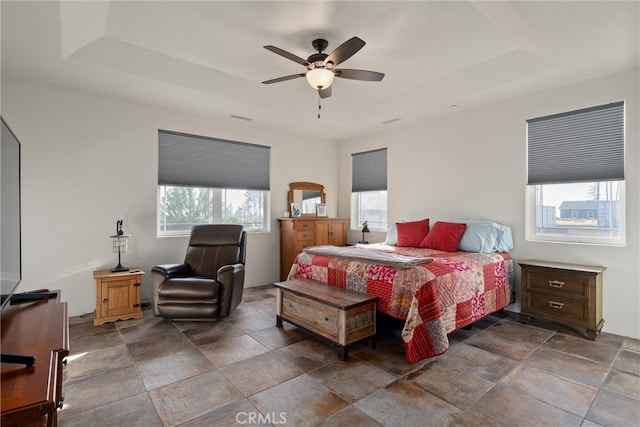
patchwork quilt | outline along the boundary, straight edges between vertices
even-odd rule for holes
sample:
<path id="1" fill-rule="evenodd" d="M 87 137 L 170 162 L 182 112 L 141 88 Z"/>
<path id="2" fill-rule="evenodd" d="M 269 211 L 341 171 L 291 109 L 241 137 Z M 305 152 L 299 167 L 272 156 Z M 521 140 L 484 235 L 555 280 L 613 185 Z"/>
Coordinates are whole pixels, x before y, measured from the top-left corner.
<path id="1" fill-rule="evenodd" d="M 289 274 L 289 279 L 312 279 L 332 285 L 373 295 L 378 297 L 377 309 L 393 318 L 406 321 L 401 335 L 405 345 L 407 362 L 412 363 L 444 353 L 449 348 L 448 333 L 468 325 L 509 305 L 514 277 L 513 261 L 508 253 L 497 252 L 485 254 L 469 252 L 447 252 L 423 248 L 403 248 L 385 245 L 368 245 L 367 248 L 415 258 L 429 258 L 433 260 L 405 269 L 398 269 L 390 265 L 382 265 L 372 262 L 303 252 L 298 255 Z"/>

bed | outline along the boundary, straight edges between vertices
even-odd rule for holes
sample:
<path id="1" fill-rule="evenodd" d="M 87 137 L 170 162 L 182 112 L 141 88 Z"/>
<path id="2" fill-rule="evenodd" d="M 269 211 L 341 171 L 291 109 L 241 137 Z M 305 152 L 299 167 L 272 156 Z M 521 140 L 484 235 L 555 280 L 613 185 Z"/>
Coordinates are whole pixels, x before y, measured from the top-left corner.
<path id="1" fill-rule="evenodd" d="M 412 363 L 444 353 L 450 347 L 447 334 L 471 324 L 484 317 L 505 307 L 510 303 L 514 276 L 513 259 L 505 250 L 514 245 L 493 240 L 491 244 L 485 241 L 486 247 L 476 245 L 466 246 L 462 244 L 462 236 L 478 237 L 472 230 L 479 226 L 469 221 L 455 240 L 446 235 L 450 241 L 447 246 L 425 242 L 427 234 L 431 234 L 438 224 L 429 232 L 428 220 L 425 233 L 419 232 L 417 237 L 425 236 L 420 242 L 403 239 L 403 232 L 398 227 L 398 241 L 385 244 L 359 245 L 345 248 L 327 247 L 311 247 L 298 255 L 287 278 L 310 279 L 336 286 L 370 294 L 378 297 L 377 310 L 393 318 L 405 321 L 401 335 L 405 346 L 407 362 Z M 479 251 L 459 250 L 462 247 Z"/>

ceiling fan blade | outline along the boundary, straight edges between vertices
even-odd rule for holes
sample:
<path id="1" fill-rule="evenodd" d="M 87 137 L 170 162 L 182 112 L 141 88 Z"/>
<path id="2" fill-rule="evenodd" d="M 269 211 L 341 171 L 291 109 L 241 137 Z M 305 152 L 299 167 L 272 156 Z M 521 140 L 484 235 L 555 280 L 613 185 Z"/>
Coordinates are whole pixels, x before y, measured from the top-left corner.
<path id="1" fill-rule="evenodd" d="M 365 70 L 345 69 L 338 70 L 334 70 L 335 76 L 348 79 L 370 81 L 380 81 L 384 78 L 385 74 L 377 72 Z"/>
<path id="2" fill-rule="evenodd" d="M 336 66 L 341 63 L 345 61 L 356 53 L 366 44 L 363 40 L 355 36 L 350 39 L 346 41 L 329 54 L 324 63 L 327 64 L 331 62 Z"/>
<path id="3" fill-rule="evenodd" d="M 265 81 L 261 82 L 264 84 L 270 84 L 289 80 L 305 76 L 305 72 L 300 74 L 295 74 L 281 77 Z"/>
<path id="4" fill-rule="evenodd" d="M 329 86 L 329 87 L 325 89 L 319 90 L 318 91 L 320 98 L 327 98 L 331 96 L 332 92 L 331 86 Z"/>
<path id="5" fill-rule="evenodd" d="M 307 60 L 277 47 L 270 45 L 266 45 L 268 46 L 264 46 L 264 48 L 272 52 L 284 57 L 288 59 L 304 66 L 307 66 L 308 64 Z"/>

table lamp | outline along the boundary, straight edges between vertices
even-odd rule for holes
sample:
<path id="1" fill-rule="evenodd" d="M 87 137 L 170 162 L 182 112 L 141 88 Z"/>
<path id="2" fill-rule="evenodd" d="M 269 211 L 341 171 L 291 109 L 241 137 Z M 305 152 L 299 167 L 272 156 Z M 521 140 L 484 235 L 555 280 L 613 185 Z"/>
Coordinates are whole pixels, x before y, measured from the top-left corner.
<path id="1" fill-rule="evenodd" d="M 368 241 L 365 241 L 365 233 L 369 233 L 371 231 L 368 229 L 368 225 L 367 221 L 364 221 L 362 225 L 363 227 L 361 231 L 362 231 L 362 241 L 358 242 L 359 243 L 364 244 L 368 244 Z"/>
<path id="2" fill-rule="evenodd" d="M 128 246 L 130 235 L 124 235 L 122 230 L 123 220 L 117 220 L 116 225 L 116 234 L 111 236 L 113 244 L 113 253 L 118 253 L 118 262 L 117 266 L 110 270 L 113 272 L 118 272 L 129 271 L 128 267 L 123 267 L 121 263 L 121 253 L 126 253 L 128 250 Z"/>

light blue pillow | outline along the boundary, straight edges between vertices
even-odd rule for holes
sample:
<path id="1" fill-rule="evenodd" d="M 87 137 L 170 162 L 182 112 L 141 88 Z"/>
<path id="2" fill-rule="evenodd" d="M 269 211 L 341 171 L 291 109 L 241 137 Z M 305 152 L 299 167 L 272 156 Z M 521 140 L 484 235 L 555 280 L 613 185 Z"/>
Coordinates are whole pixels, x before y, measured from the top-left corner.
<path id="1" fill-rule="evenodd" d="M 485 253 L 491 253 L 496 251 L 497 243 L 502 233 L 503 232 L 490 223 L 482 222 L 465 222 L 467 226 L 458 247 L 459 250 L 470 252 Z"/>
<path id="2" fill-rule="evenodd" d="M 471 252 L 479 252 L 486 253 L 498 251 L 501 252 L 508 252 L 514 248 L 514 245 L 511 228 L 507 226 L 491 221 L 479 220 L 459 219 L 458 222 L 463 222 L 467 224 L 467 230 L 473 224 L 485 224 L 485 227 L 479 229 L 480 236 L 476 236 L 472 233 L 469 237 L 468 241 L 470 241 L 468 247 L 476 249 L 480 248 L 482 250 L 474 250 Z M 487 251 L 488 247 L 486 246 L 489 244 L 493 234 L 486 229 L 487 226 L 493 228 L 497 237 L 493 245 L 492 250 Z M 477 241 L 482 241 L 485 245 L 479 245 Z"/>
<path id="3" fill-rule="evenodd" d="M 500 252 L 508 252 L 514 248 L 514 243 L 511 228 L 507 226 L 498 224 L 496 225 L 501 228 L 503 232 L 501 237 L 498 241 L 496 245 L 496 249 Z"/>

